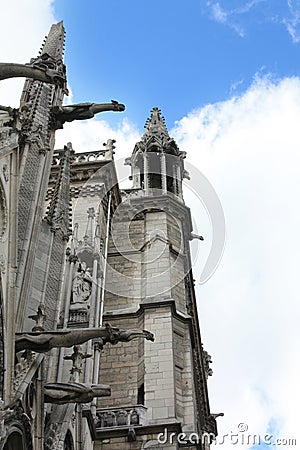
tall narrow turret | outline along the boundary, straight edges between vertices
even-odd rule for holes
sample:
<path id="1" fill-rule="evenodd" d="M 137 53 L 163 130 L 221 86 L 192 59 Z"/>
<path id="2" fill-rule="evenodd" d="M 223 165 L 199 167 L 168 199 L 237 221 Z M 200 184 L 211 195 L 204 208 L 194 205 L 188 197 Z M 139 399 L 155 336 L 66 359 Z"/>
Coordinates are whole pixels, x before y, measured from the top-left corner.
<path id="1" fill-rule="evenodd" d="M 20 103 L 20 116 L 22 123 L 19 140 L 20 169 L 19 178 L 18 207 L 18 274 L 17 279 L 18 293 L 17 318 L 17 329 L 22 330 L 24 324 L 26 305 L 28 301 L 29 289 L 33 273 L 34 261 L 39 237 L 40 229 L 52 160 L 54 141 L 54 132 L 52 124 L 51 106 L 62 104 L 64 94 L 66 91 L 64 87 L 30 79 L 26 79 Z M 64 49 L 64 37 L 65 33 L 63 23 L 59 22 L 51 27 L 50 31 L 43 44 L 38 57 L 30 61 L 31 65 L 38 64 L 40 68 L 43 65 L 65 76 L 65 67 L 62 60 Z"/>
<path id="2" fill-rule="evenodd" d="M 160 110 L 155 106 L 151 112 L 150 118 L 147 119 L 145 126 L 145 132 L 141 140 L 136 144 L 131 157 L 127 159 L 127 164 L 131 164 L 131 175 L 134 188 L 140 188 L 145 191 L 145 195 L 160 194 L 172 194 L 183 201 L 182 192 L 182 180 L 185 175 L 183 161 L 185 157 L 185 152 L 180 152 L 174 140 L 170 137 Z"/>

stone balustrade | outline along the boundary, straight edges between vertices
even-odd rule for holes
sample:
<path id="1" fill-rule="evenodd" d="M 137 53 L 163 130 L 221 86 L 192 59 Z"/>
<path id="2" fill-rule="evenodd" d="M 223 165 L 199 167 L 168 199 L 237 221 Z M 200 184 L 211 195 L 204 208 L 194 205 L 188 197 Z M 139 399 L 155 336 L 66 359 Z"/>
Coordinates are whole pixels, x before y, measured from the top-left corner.
<path id="1" fill-rule="evenodd" d="M 137 405 L 135 406 L 121 407 L 117 408 L 97 409 L 96 418 L 96 429 L 101 429 L 111 427 L 131 427 L 137 425 L 145 425 L 146 412 L 147 408 L 142 405 Z"/>

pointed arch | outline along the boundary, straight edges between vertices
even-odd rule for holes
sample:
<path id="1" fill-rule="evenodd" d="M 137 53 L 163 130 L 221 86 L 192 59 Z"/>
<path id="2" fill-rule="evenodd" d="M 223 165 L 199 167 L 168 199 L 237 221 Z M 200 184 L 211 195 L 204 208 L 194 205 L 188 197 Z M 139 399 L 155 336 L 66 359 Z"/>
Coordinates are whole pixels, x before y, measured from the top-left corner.
<path id="1" fill-rule="evenodd" d="M 66 450 L 74 450 L 74 446 L 72 434 L 71 434 L 70 430 L 68 430 L 64 441 L 64 445 L 63 449 Z"/>

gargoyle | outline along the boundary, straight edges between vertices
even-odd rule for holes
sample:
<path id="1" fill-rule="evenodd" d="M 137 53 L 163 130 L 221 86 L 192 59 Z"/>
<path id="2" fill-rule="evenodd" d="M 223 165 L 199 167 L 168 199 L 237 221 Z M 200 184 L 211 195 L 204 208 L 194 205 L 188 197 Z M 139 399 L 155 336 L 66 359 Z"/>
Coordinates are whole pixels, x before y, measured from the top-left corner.
<path id="1" fill-rule="evenodd" d="M 111 396 L 111 389 L 109 385 L 98 384 L 96 385 L 86 385 L 81 383 L 77 383 L 69 381 L 68 383 L 46 383 L 44 386 L 44 401 L 50 403 L 60 404 L 71 403 L 87 403 L 93 400 L 93 398 L 98 397 Z"/>
<path id="2" fill-rule="evenodd" d="M 114 111 L 121 112 L 125 110 L 125 105 L 121 104 L 114 100 L 109 103 L 100 104 L 94 103 L 88 103 L 90 102 L 76 104 L 72 105 L 62 106 L 56 106 L 52 107 L 52 111 L 54 118 L 56 122 L 56 128 L 61 128 L 65 122 L 71 122 L 75 120 L 83 120 L 92 118 L 98 113 L 106 111 Z"/>
<path id="3" fill-rule="evenodd" d="M 121 330 L 117 328 L 110 327 L 110 325 L 106 323 L 105 327 L 107 331 L 107 337 L 102 338 L 105 345 L 108 342 L 114 345 L 118 343 L 119 342 L 128 342 L 134 339 L 139 337 L 143 337 L 147 340 L 154 341 L 154 336 L 151 332 L 144 330 Z"/>
<path id="4" fill-rule="evenodd" d="M 110 342 L 110 343 L 115 344 L 118 342 L 127 342 L 138 337 L 142 337 L 148 340 L 154 341 L 154 335 L 148 331 L 143 330 L 124 330 L 112 327 L 107 323 L 105 327 L 93 328 L 71 329 L 62 331 L 42 332 L 16 333 L 15 344 L 16 353 L 23 350 L 30 350 L 39 353 L 47 352 L 53 348 L 64 347 L 71 347 L 75 345 L 79 345 L 84 343 L 91 339 L 101 338 L 104 343 Z"/>
<path id="5" fill-rule="evenodd" d="M 38 64 L 31 65 L 31 64 L 2 63 L 1 63 L 0 64 L 0 80 L 17 77 L 23 77 L 30 78 L 47 83 L 54 84 L 64 87 L 65 83 L 65 78 L 57 71 L 46 66 L 38 66 Z"/>

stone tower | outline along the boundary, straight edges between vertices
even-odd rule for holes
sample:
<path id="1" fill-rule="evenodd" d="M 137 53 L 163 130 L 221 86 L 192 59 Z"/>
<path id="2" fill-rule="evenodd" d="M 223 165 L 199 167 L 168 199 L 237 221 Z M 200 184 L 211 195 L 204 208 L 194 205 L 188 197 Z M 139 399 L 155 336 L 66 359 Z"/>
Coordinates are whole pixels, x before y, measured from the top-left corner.
<path id="1" fill-rule="evenodd" d="M 152 440 L 154 448 L 158 433 L 185 432 L 188 437 L 192 432 L 200 436 L 205 432 L 216 434 L 215 418 L 210 414 L 206 380 L 208 369 L 201 343 L 189 246 L 192 230 L 190 210 L 184 203 L 182 191 L 182 179 L 188 175 L 184 168 L 185 153 L 180 151 L 173 139 L 169 135 L 159 108 L 154 108 L 145 126 L 146 130 L 140 142 L 136 144 L 131 157 L 125 161 L 131 166 L 133 188 L 122 192 L 122 201 L 113 216 L 109 249 L 104 315 L 104 320 L 110 323 L 129 324 L 131 328 L 143 328 L 151 330 L 157 336 L 154 343 L 140 342 L 138 348 L 123 346 L 117 349 L 106 347 L 102 353 L 100 367 L 100 382 L 110 383 L 112 390 L 111 398 L 100 399 L 98 413 L 98 436 L 104 440 L 96 448 L 118 449 L 120 436 L 124 436 L 121 448 L 131 448 L 127 443 L 129 429 L 118 424 L 118 419 L 133 408 L 137 412 L 139 427 L 130 430 L 130 439 L 135 432 L 136 439 L 142 443 Z M 175 440 L 168 448 L 176 449 L 178 444 Z M 109 438 L 109 443 L 105 445 L 105 438 Z"/>

